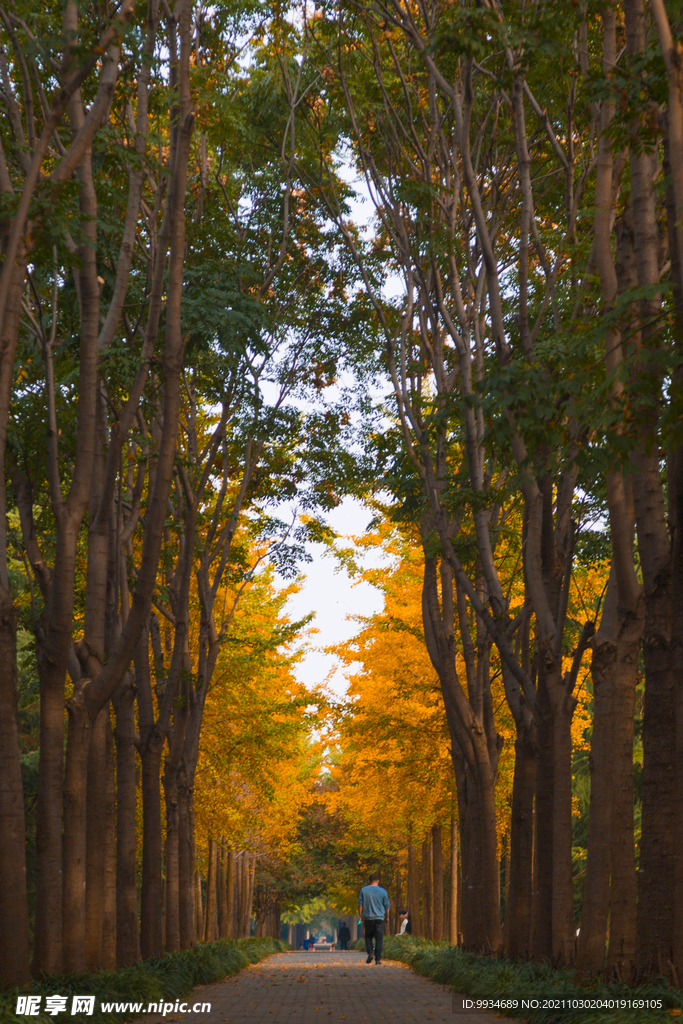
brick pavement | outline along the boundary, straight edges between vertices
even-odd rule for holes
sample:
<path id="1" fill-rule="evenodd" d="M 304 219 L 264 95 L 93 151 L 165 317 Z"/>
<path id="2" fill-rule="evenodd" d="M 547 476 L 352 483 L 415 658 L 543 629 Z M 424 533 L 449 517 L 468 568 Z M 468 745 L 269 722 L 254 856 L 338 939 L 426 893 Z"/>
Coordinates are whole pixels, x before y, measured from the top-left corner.
<path id="1" fill-rule="evenodd" d="M 392 1021 L 398 1024 L 422 1024 L 429 1021 L 441 1024 L 493 1024 L 498 1018 L 492 1013 L 453 1013 L 452 994 L 448 989 L 415 974 L 405 965 L 395 961 L 384 961 L 381 966 L 366 965 L 364 953 L 338 951 L 330 953 L 291 952 L 272 955 L 222 982 L 200 987 L 184 998 L 191 1004 L 199 1001 L 212 1003 L 211 1013 L 146 1017 L 146 1024 L 180 1021 L 184 1024 L 324 1024 L 328 1021 L 343 1021 L 353 1024 L 363 1022 Z"/>

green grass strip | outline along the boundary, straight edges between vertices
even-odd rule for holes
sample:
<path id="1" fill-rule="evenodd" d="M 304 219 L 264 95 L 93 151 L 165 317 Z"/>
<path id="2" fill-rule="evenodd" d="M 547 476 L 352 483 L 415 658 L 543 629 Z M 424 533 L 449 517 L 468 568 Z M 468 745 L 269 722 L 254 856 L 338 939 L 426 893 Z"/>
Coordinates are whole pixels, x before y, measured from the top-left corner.
<path id="1" fill-rule="evenodd" d="M 418 974 L 449 987 L 455 993 L 481 1000 L 514 999 L 547 997 L 581 999 L 662 1000 L 664 1009 L 573 1010 L 569 1011 L 493 1008 L 493 1012 L 522 1019 L 531 1024 L 658 1024 L 675 1020 L 683 1010 L 683 992 L 671 987 L 662 979 L 634 988 L 623 985 L 576 984 L 571 970 L 555 970 L 549 964 L 472 954 L 450 946 L 411 936 L 388 936 L 384 938 L 383 957 L 407 964 Z M 354 949 L 365 950 L 363 940 L 353 943 Z"/>
<path id="2" fill-rule="evenodd" d="M 147 960 L 130 967 L 91 973 L 67 974 L 33 982 L 31 994 L 44 996 L 59 995 L 68 997 L 67 1010 L 54 1016 L 44 1013 L 44 1000 L 41 1000 L 41 1012 L 36 1016 L 16 1015 L 17 997 L 27 991 L 17 989 L 0 993 L 0 1021 L 10 1024 L 67 1024 L 75 1023 L 110 1024 L 132 1019 L 130 1013 L 102 1013 L 101 1002 L 137 1003 L 174 1002 L 190 993 L 197 986 L 212 983 L 234 974 L 269 955 L 289 948 L 286 943 L 270 938 L 251 937 L 237 940 L 224 939 L 211 943 L 202 943 L 189 950 L 168 954 L 159 959 Z M 96 996 L 94 1013 L 71 1015 L 72 999 L 74 995 Z"/>

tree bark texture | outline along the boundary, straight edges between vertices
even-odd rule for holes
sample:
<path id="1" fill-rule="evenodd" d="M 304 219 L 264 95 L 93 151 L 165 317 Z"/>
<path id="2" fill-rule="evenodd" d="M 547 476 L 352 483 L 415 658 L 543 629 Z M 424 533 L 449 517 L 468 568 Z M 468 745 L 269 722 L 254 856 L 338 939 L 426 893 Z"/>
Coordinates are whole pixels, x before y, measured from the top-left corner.
<path id="1" fill-rule="evenodd" d="M 440 825 L 433 825 L 432 830 L 432 867 L 433 889 L 433 929 L 432 936 L 435 941 L 442 941 L 444 937 L 444 879 L 443 875 L 444 869 L 441 829 Z"/>
<path id="2" fill-rule="evenodd" d="M 106 873 L 109 850 L 108 843 L 110 822 L 115 815 L 115 804 L 113 800 L 113 785 L 107 753 L 107 735 L 110 731 L 108 705 L 100 713 L 92 726 L 87 770 L 86 851 L 86 966 L 89 971 L 96 971 L 102 968 L 104 960 L 104 932 L 106 896 Z"/>
<path id="3" fill-rule="evenodd" d="M 217 937 L 217 845 L 213 837 L 209 837 L 209 851 L 207 875 L 204 932 L 204 941 L 209 942 L 215 941 Z"/>
<path id="4" fill-rule="evenodd" d="M 25 823 L 24 802 L 17 721 L 16 632 L 17 616 L 8 590 L 0 582 L 0 818 L 2 825 L 0 836 L 0 875 L 3 887 L 3 908 L 0 917 L 0 985 L 27 985 L 30 979 L 29 960 L 29 934 L 25 846 Z"/>
<path id="5" fill-rule="evenodd" d="M 197 910 L 195 906 L 194 872 L 195 858 L 194 833 L 194 821 L 192 803 L 192 791 L 188 788 L 185 776 L 181 773 L 178 778 L 178 868 L 179 904 L 179 933 L 181 949 L 191 948 L 200 932 L 197 923 Z"/>
<path id="6" fill-rule="evenodd" d="M 421 866 L 423 913 L 423 933 L 426 939 L 433 939 L 433 884 L 431 846 L 431 836 L 427 836 L 422 844 Z"/>
<path id="7" fill-rule="evenodd" d="M 163 906 L 162 857 L 162 835 L 160 781 L 161 750 L 157 744 L 151 747 L 145 747 L 141 753 L 142 767 L 142 793 L 143 815 L 140 946 L 143 959 L 160 958 L 163 954 L 162 914 Z"/>
<path id="8" fill-rule="evenodd" d="M 458 853 L 458 824 L 454 810 L 451 815 L 450 830 L 451 847 L 450 852 L 450 883 L 449 906 L 449 944 L 456 947 L 459 943 L 458 922 L 459 888 Z"/>
<path id="9" fill-rule="evenodd" d="M 504 956 L 523 959 L 529 957 L 531 931 L 534 806 L 536 763 L 536 753 L 529 735 L 520 735 L 519 729 L 515 744 L 515 761 L 512 798 L 510 836 L 507 855 L 509 866 L 509 883 L 506 888 L 504 943 Z"/>
<path id="10" fill-rule="evenodd" d="M 416 848 L 413 844 L 409 844 L 408 849 L 407 897 L 409 918 L 411 925 L 413 934 L 418 935 L 423 935 L 420 910 L 419 879 L 418 865 Z"/>
<path id="11" fill-rule="evenodd" d="M 179 819 L 176 771 L 167 758 L 165 762 L 163 780 L 166 816 L 165 861 L 165 948 L 167 952 L 177 952 L 180 948 L 179 899 L 180 894 L 179 879 Z"/>
<path id="12" fill-rule="evenodd" d="M 134 711 L 135 688 L 129 672 L 114 699 L 116 718 L 116 779 L 117 783 L 116 862 L 116 956 L 117 966 L 126 966 L 136 963 L 140 958 L 138 923 L 136 807 L 135 718 Z"/>

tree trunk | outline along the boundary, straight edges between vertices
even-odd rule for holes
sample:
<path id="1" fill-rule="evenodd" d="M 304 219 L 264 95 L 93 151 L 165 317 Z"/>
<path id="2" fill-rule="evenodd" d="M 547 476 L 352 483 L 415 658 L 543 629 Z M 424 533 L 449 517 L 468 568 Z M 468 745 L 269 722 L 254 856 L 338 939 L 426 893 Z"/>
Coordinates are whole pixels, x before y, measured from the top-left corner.
<path id="1" fill-rule="evenodd" d="M 195 909 L 194 880 L 195 855 L 193 825 L 192 794 L 187 785 L 184 774 L 180 772 L 178 777 L 178 850 L 179 900 L 179 932 L 181 949 L 191 948 L 200 932 L 197 922 L 197 915 L 201 909 L 200 903 Z"/>
<path id="2" fill-rule="evenodd" d="M 603 969 L 607 931 L 611 939 L 607 965 L 624 977 L 630 977 L 633 958 L 636 897 L 633 822 L 633 710 L 642 624 L 642 600 L 633 560 L 634 518 L 632 483 L 618 468 L 610 468 L 605 475 L 612 544 L 612 561 L 601 625 L 593 647 L 594 709 L 588 854 L 578 958 L 578 971 L 589 974 Z M 613 146 L 607 130 L 614 114 L 614 102 L 607 100 L 602 104 L 596 185 L 594 228 L 594 250 L 601 283 L 604 311 L 615 309 L 618 293 L 637 286 L 636 263 L 630 236 L 623 229 L 617 232 L 617 274 L 612 242 L 615 177 Z M 614 324 L 605 331 L 605 364 L 617 413 L 624 394 L 623 360 L 626 351 L 621 324 Z M 617 57 L 616 11 L 606 6 L 603 11 L 603 72 L 610 75 Z M 626 324 L 625 340 L 630 347 L 630 324 Z M 610 701 L 613 718 L 608 719 Z"/>
<path id="3" fill-rule="evenodd" d="M 420 912 L 419 887 L 419 878 L 416 848 L 411 843 L 408 847 L 408 866 L 407 889 L 408 911 L 413 934 L 418 935 L 423 935 Z"/>
<path id="4" fill-rule="evenodd" d="M 91 728 L 91 734 L 87 768 L 86 854 L 86 966 L 88 971 L 96 972 L 102 968 L 103 946 L 103 924 L 105 916 L 105 864 L 109 818 L 114 808 L 109 806 L 108 795 L 109 783 L 106 744 L 106 733 L 110 730 L 108 705 L 100 712 Z"/>
<path id="5" fill-rule="evenodd" d="M 228 938 L 228 896 L 227 885 L 228 855 L 226 847 L 221 843 L 220 847 L 219 888 L 219 938 Z"/>
<path id="6" fill-rule="evenodd" d="M 556 697 L 553 708 L 554 716 L 553 829 L 553 879 L 552 883 L 553 959 L 560 966 L 568 966 L 575 961 L 575 939 L 573 919 L 572 828 L 572 745 L 571 726 L 575 702 L 567 699 L 562 681 L 561 670 L 558 663 L 558 677 L 552 692 Z"/>
<path id="7" fill-rule="evenodd" d="M 200 870 L 198 868 L 195 872 L 194 882 L 195 888 L 196 918 L 196 933 L 197 941 L 203 941 L 204 929 L 204 920 L 202 894 L 202 883 Z"/>
<path id="8" fill-rule="evenodd" d="M 661 975 L 672 955 L 673 937 L 674 836 L 673 827 L 675 791 L 675 742 L 672 726 L 675 716 L 673 676 L 669 647 L 671 608 L 670 580 L 663 576 L 652 591 L 645 590 L 646 618 L 644 642 L 645 688 L 643 726 L 642 822 L 638 883 L 637 934 L 637 963 L 641 975 Z M 646 558 L 641 546 L 641 564 Z"/>
<path id="9" fill-rule="evenodd" d="M 81 691 L 76 691 L 67 704 L 69 719 L 64 786 L 64 875 L 62 920 L 63 924 L 63 969 L 67 972 L 83 972 L 86 968 L 86 905 L 84 896 L 86 884 L 86 786 L 91 726 Z"/>
<path id="10" fill-rule="evenodd" d="M 553 874 L 553 838 L 552 834 L 554 757 L 552 710 L 543 680 L 539 678 L 535 715 L 537 723 L 538 751 L 536 765 L 536 788 L 534 806 L 533 865 L 531 947 L 531 955 L 535 960 L 552 959 L 552 896 Z"/>
<path id="11" fill-rule="evenodd" d="M 610 971 L 616 973 L 618 979 L 630 980 L 635 961 L 637 888 L 634 830 L 633 752 L 635 700 L 643 622 L 642 602 L 635 608 L 625 612 L 620 630 L 615 697 L 615 714 L 613 728 L 613 799 L 611 861 L 612 865 L 608 965 Z"/>
<path id="12" fill-rule="evenodd" d="M 531 929 L 534 805 L 536 762 L 536 753 L 530 736 L 518 730 L 515 745 L 515 763 L 513 781 L 510 836 L 507 857 L 506 874 L 510 881 L 506 888 L 504 946 L 504 955 L 514 959 L 525 959 L 529 957 Z"/>
<path id="13" fill-rule="evenodd" d="M 235 857 L 235 891 L 234 895 L 235 903 L 234 919 L 235 923 L 234 938 L 242 938 L 243 903 L 244 905 L 244 853 L 240 852 Z"/>
<path id="14" fill-rule="evenodd" d="M 28 914 L 25 845 L 26 840 L 24 806 L 17 721 L 17 688 L 16 635 L 17 616 L 8 590 L 0 582 L 0 818 L 2 825 L 0 836 L 0 876 L 3 888 L 3 907 L 0 916 L 0 986 L 25 986 L 30 981 Z M 4 480 L 0 480 L 0 487 L 4 487 Z"/>
<path id="15" fill-rule="evenodd" d="M 613 735 L 612 728 L 615 711 L 615 698 L 617 647 L 616 577 L 612 568 L 600 630 L 594 642 L 591 669 L 593 684 L 593 721 L 590 762 L 590 775 L 591 781 L 586 870 L 584 883 L 581 925 L 577 951 L 577 972 L 580 977 L 596 976 L 605 970 L 610 886 L 613 808 Z"/>
<path id="16" fill-rule="evenodd" d="M 140 944 L 143 959 L 160 958 L 163 954 L 162 912 L 163 904 L 162 861 L 162 837 L 160 783 L 161 750 L 156 745 L 143 748 L 141 756 L 142 764 L 143 846 L 142 855 L 141 912 L 141 927 Z"/>
<path id="17" fill-rule="evenodd" d="M 399 857 L 397 857 L 395 876 L 395 898 L 392 917 L 392 925 L 391 929 L 392 933 L 397 933 L 399 929 L 399 914 L 404 905 L 402 901 L 402 882 Z"/>
<path id="18" fill-rule="evenodd" d="M 444 937 L 444 899 L 443 858 L 441 829 L 440 825 L 433 825 L 432 830 L 432 855 L 433 889 L 433 939 L 440 942 Z"/>
<path id="19" fill-rule="evenodd" d="M 106 744 L 107 782 L 106 799 L 109 810 L 107 817 L 105 837 L 105 867 L 104 912 L 102 950 L 102 966 L 104 970 L 116 970 L 116 814 L 116 785 L 114 743 L 111 717 L 109 716 L 108 727 L 105 738 Z"/>
<path id="20" fill-rule="evenodd" d="M 0 915 L 0 985 L 25 985 L 29 979 L 29 934 L 25 848 L 25 817 L 17 720 L 17 678 L 16 645 L 17 614 L 10 595 L 7 565 L 6 475 L 5 461 L 7 428 L 15 370 L 17 340 L 21 313 L 21 301 L 26 265 L 22 246 L 14 268 L 0 334 L 0 819 L 3 825 L 0 835 L 0 876 L 4 888 L 3 911 Z"/>
<path id="21" fill-rule="evenodd" d="M 457 591 L 457 610 L 461 633 L 467 633 L 465 662 L 469 694 L 464 693 L 456 668 L 454 622 L 454 588 L 452 570 L 443 558 L 440 564 L 440 588 L 434 558 L 429 556 L 424 539 L 425 563 L 422 596 L 423 622 L 428 653 L 439 678 L 451 743 L 451 754 L 458 793 L 463 843 L 463 931 L 465 948 L 472 951 L 500 952 L 502 948 L 495 795 L 495 780 L 502 739 L 497 733 L 491 710 L 488 665 L 491 642 L 477 643 L 477 654 L 470 633 L 464 593 Z"/>
<path id="22" fill-rule="evenodd" d="M 425 938 L 429 939 L 433 938 L 432 911 L 432 869 L 431 846 L 430 838 L 426 838 L 422 844 L 421 871 L 422 876 L 423 924 L 423 933 Z"/>
<path id="23" fill-rule="evenodd" d="M 247 938 L 251 933 L 251 923 L 253 911 L 253 904 L 255 883 L 256 867 L 256 857 L 253 853 L 249 858 L 249 862 L 247 874 L 247 899 L 246 906 L 245 935 Z"/>
<path id="24" fill-rule="evenodd" d="M 179 903 L 179 819 L 176 770 L 167 757 L 165 761 L 163 781 L 165 798 L 166 820 L 165 864 L 166 877 L 165 892 L 166 913 L 165 948 L 167 952 L 177 952 L 180 948 Z"/>
<path id="25" fill-rule="evenodd" d="M 204 942 L 214 942 L 217 936 L 216 887 L 217 865 L 217 846 L 215 841 L 210 835 L 208 846 L 208 866 L 206 892 Z"/>
<path id="26" fill-rule="evenodd" d="M 225 919 L 224 908 L 225 891 L 224 880 L 225 868 L 222 842 L 217 842 L 217 863 L 216 886 L 217 924 L 216 938 L 224 938 L 224 923 Z"/>
<path id="27" fill-rule="evenodd" d="M 39 658 L 40 680 L 40 750 L 39 777 L 36 810 L 36 911 L 34 929 L 34 953 L 33 968 L 35 972 L 50 975 L 59 974 L 63 968 L 62 931 L 62 887 L 63 779 L 64 757 L 64 676 L 66 672 L 66 654 L 62 674 L 60 664 L 50 664 L 50 656 L 47 652 Z"/>
<path id="28" fill-rule="evenodd" d="M 451 839 L 450 872 L 449 931 L 449 944 L 456 947 L 459 943 L 458 923 L 459 886 L 458 881 L 458 826 L 456 816 L 453 810 L 451 817 L 450 831 Z"/>
<path id="29" fill-rule="evenodd" d="M 674 826 L 675 780 L 675 723 L 674 676 L 671 641 L 672 607 L 671 548 L 665 508 L 656 435 L 662 383 L 658 360 L 663 345 L 660 295 L 651 296 L 638 301 L 638 320 L 632 335 L 632 376 L 637 388 L 640 407 L 637 422 L 641 443 L 632 460 L 635 465 L 633 489 L 645 608 L 643 649 L 645 676 L 643 735 L 642 830 L 638 883 L 637 938 L 637 966 L 643 975 L 661 974 L 673 956 Z M 629 146 L 633 255 L 639 287 L 652 289 L 660 284 L 659 237 L 654 180 L 658 154 L 638 144 Z M 645 48 L 645 15 L 642 0 L 625 0 L 624 7 L 627 56 L 638 59 Z M 634 137 L 642 114 L 637 109 Z"/>
<path id="30" fill-rule="evenodd" d="M 114 700 L 116 715 L 116 773 L 117 789 L 116 876 L 116 956 L 117 966 L 126 966 L 136 963 L 140 958 L 138 927 L 136 805 L 135 719 L 134 714 L 135 688 L 128 673 Z"/>
<path id="31" fill-rule="evenodd" d="M 235 856 L 234 851 L 231 846 L 227 852 L 226 891 L 226 930 L 225 937 L 230 938 L 235 938 Z"/>
<path id="32" fill-rule="evenodd" d="M 683 388 L 683 219 L 680 214 L 683 209 L 683 83 L 681 79 L 679 45 L 671 32 L 664 4 L 655 0 L 652 5 L 669 76 L 669 107 L 667 113 L 667 135 L 665 145 L 664 176 L 667 183 L 666 201 L 672 285 L 675 306 L 674 339 L 677 357 L 672 375 L 671 394 L 680 395 Z M 671 550 L 672 610 L 671 645 L 672 664 L 680 666 L 683 662 L 683 446 L 674 434 L 669 440 L 667 464 L 668 523 L 672 541 Z M 683 676 L 679 670 L 675 678 L 676 731 L 675 754 L 676 769 L 674 855 L 674 885 L 673 965 L 679 980 L 683 977 Z"/>
<path id="33" fill-rule="evenodd" d="M 458 791 L 462 868 L 462 925 L 463 947 L 470 952 L 489 953 L 499 951 L 502 946 L 502 932 L 500 919 L 495 801 L 495 787 L 489 778 L 484 784 L 466 769 L 463 780 L 458 780 Z"/>

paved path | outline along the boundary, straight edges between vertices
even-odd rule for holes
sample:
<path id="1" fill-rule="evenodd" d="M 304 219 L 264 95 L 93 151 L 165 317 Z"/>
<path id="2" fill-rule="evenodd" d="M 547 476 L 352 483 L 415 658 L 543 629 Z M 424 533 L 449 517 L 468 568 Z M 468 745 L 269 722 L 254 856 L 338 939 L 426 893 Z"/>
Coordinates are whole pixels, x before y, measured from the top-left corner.
<path id="1" fill-rule="evenodd" d="M 202 1014 L 166 1015 L 164 1022 L 180 1021 L 184 1024 L 323 1024 L 345 1020 L 349 1023 L 391 1021 L 397 1024 L 423 1024 L 428 1021 L 452 1024 L 493 1024 L 497 1019 L 493 1013 L 454 1013 L 452 993 L 444 987 L 414 974 L 406 965 L 393 961 L 367 965 L 365 953 L 340 951 L 329 953 L 292 952 L 272 955 L 223 982 L 200 987 L 185 998 L 191 1005 L 198 1001 L 211 1002 L 211 1012 Z"/>

